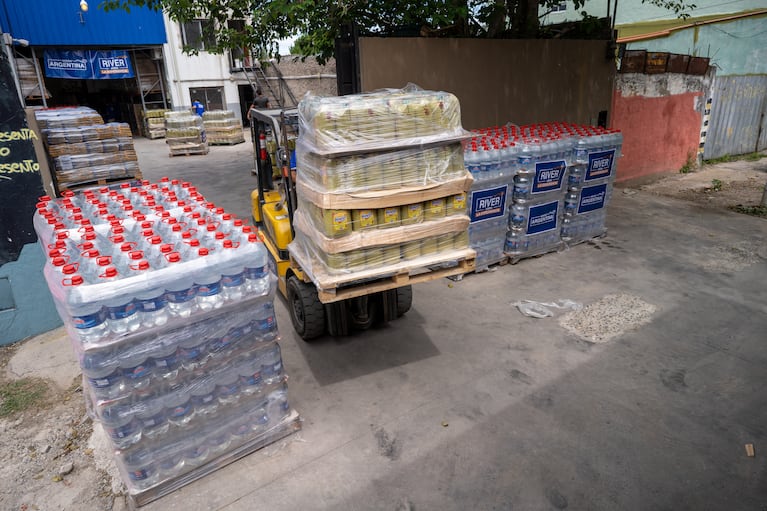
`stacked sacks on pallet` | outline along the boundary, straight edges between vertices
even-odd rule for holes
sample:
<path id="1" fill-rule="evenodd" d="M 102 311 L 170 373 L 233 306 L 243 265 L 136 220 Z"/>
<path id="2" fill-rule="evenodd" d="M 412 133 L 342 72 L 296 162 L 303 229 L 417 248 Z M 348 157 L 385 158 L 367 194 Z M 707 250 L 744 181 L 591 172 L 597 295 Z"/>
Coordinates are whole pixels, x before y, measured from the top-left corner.
<path id="1" fill-rule="evenodd" d="M 202 118 L 197 115 L 186 112 L 166 112 L 165 116 L 166 136 L 166 142 L 169 147 L 169 156 L 207 154 L 209 151 L 206 134 L 204 127 Z"/>
<path id="2" fill-rule="evenodd" d="M 296 147 L 298 173 L 297 182 L 298 207 L 295 216 L 295 239 L 288 249 L 320 290 L 332 288 L 343 282 L 454 262 L 474 257 L 474 252 L 468 248 L 466 197 L 472 181 L 463 164 L 461 141 L 466 135 L 460 124 L 460 108 L 457 98 L 449 93 L 427 91 L 411 88 L 339 97 L 306 97 L 299 106 L 300 135 Z"/>
<path id="3" fill-rule="evenodd" d="M 145 136 L 150 139 L 164 138 L 166 136 L 165 121 L 165 115 L 168 110 L 162 109 L 154 109 L 144 111 L 145 131 Z"/>
<path id="4" fill-rule="evenodd" d="M 125 123 L 104 123 L 100 115 L 93 109 L 86 107 L 72 107 L 66 108 L 39 110 L 35 112 L 36 119 L 41 128 L 48 154 L 52 158 L 56 181 L 60 190 L 80 185 L 94 184 L 106 180 L 131 179 L 141 179 L 130 126 Z"/>
<path id="5" fill-rule="evenodd" d="M 232 145 L 242 143 L 245 141 L 241 122 L 235 117 L 235 113 L 230 110 L 212 110 L 203 112 L 202 119 L 207 138 L 208 144 L 213 145 Z"/>

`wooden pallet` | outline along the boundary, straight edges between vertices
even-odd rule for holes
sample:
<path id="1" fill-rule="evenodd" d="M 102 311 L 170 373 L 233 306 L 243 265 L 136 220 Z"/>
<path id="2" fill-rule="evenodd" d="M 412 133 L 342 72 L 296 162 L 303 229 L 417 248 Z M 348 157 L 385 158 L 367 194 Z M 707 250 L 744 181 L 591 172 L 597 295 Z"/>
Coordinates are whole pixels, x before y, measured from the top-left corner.
<path id="1" fill-rule="evenodd" d="M 297 412 L 294 410 L 276 426 L 264 434 L 257 437 L 251 441 L 231 451 L 224 454 L 200 467 L 180 476 L 143 491 L 129 494 L 128 499 L 129 508 L 133 510 L 152 502 L 217 470 L 280 440 L 301 429 L 301 420 Z"/>
<path id="2" fill-rule="evenodd" d="M 244 143 L 245 141 L 244 136 L 243 138 L 232 140 L 212 140 L 208 137 L 208 144 L 211 145 L 217 145 L 221 146 L 230 145 L 228 146 Z"/>
<path id="3" fill-rule="evenodd" d="M 91 188 L 107 186 L 116 184 L 120 184 L 125 182 L 130 183 L 137 181 L 141 181 L 143 178 L 141 171 L 137 171 L 133 176 L 129 176 L 117 178 L 108 178 L 76 183 L 62 183 L 58 184 L 58 190 L 59 196 L 66 191 L 79 191 Z"/>
<path id="4" fill-rule="evenodd" d="M 549 247 L 536 251 L 523 254 L 507 254 L 509 263 L 515 265 L 524 259 L 536 258 L 552 252 L 559 252 L 565 249 L 566 247 L 565 243 L 560 241 L 557 245 Z"/>
<path id="5" fill-rule="evenodd" d="M 291 251 L 291 264 L 304 269 L 305 282 L 312 283 L 317 287 L 319 300 L 323 303 L 330 303 L 371 294 L 396 288 L 466 273 L 473 271 L 475 267 L 475 253 L 473 249 L 462 249 L 417 259 L 410 263 L 402 263 L 388 267 L 363 270 L 343 275 L 324 275 L 316 270 L 311 276 L 301 261 L 306 255 Z"/>
<path id="6" fill-rule="evenodd" d="M 209 152 L 209 147 L 205 146 L 204 148 L 171 148 L 169 153 L 169 157 L 180 156 L 203 155 L 207 155 Z"/>
<path id="7" fill-rule="evenodd" d="M 495 271 L 496 268 L 508 265 L 510 262 L 509 256 L 504 256 L 490 263 L 486 263 L 480 266 L 477 266 L 475 261 L 475 267 L 465 273 L 455 275 L 448 278 L 454 281 L 461 281 L 465 275 L 473 274 L 477 274 L 484 273 L 490 271 Z"/>

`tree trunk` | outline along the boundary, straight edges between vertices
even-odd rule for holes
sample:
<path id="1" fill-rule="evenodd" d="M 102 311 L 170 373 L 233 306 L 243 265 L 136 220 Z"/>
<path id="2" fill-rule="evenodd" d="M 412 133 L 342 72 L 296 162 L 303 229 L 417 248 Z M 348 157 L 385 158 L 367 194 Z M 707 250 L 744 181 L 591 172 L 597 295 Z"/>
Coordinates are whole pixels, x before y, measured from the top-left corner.
<path id="1" fill-rule="evenodd" d="M 761 200 L 761 206 L 763 207 L 767 207 L 767 183 L 765 183 L 765 188 L 764 186 L 763 194 Z"/>
<path id="2" fill-rule="evenodd" d="M 512 33 L 515 37 L 526 38 L 533 38 L 537 36 L 539 25 L 538 9 L 539 5 L 539 0 L 517 0 L 512 20 Z"/>

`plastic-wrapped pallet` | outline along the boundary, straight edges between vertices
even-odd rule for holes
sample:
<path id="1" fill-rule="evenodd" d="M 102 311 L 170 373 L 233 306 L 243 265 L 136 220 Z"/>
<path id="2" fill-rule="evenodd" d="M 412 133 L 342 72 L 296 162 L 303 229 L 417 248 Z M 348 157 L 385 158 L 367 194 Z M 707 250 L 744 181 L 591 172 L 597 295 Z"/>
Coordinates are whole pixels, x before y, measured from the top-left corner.
<path id="1" fill-rule="evenodd" d="M 460 106 L 457 98 L 451 93 L 422 90 L 412 84 L 402 89 L 388 89 L 362 94 L 333 97 L 307 96 L 299 104 L 301 138 L 318 154 L 330 154 L 350 150 L 354 152 L 375 151 L 413 145 L 424 145 L 434 142 L 442 142 L 451 137 L 462 137 L 464 132 L 461 126 Z"/>
<path id="2" fill-rule="evenodd" d="M 298 179 L 296 187 L 299 203 L 295 216 L 296 237 L 288 248 L 319 289 L 331 288 L 348 277 L 374 278 L 378 275 L 441 264 L 450 264 L 475 256 L 468 246 L 466 202 L 472 179 L 464 167 L 460 141 L 467 136 L 460 126 L 460 112 L 457 100 L 450 94 L 409 88 L 333 98 L 306 97 L 299 106 L 300 135 L 297 144 Z"/>
<path id="3" fill-rule="evenodd" d="M 508 221 L 508 207 L 515 168 L 515 162 L 511 161 L 511 154 L 504 153 L 504 158 L 490 158 L 482 139 L 466 146 L 465 159 L 466 167 L 474 179 L 469 199 L 470 217 L 469 235 L 471 247 L 477 251 L 476 269 L 482 270 L 505 259 L 504 244 Z"/>
<path id="4" fill-rule="evenodd" d="M 208 143 L 211 145 L 232 145 L 242 143 L 245 141 L 241 122 L 235 117 L 235 113 L 230 110 L 212 110 L 204 112 L 202 117 Z"/>
<path id="5" fill-rule="evenodd" d="M 472 245 L 478 252 L 478 268 L 486 261 L 490 264 L 501 257 L 497 251 L 498 241 L 505 238 L 504 253 L 515 260 L 559 249 L 563 242 L 573 243 L 604 233 L 605 207 L 609 200 L 615 168 L 615 160 L 620 154 L 621 137 L 618 131 L 559 122 L 521 126 L 510 125 L 476 130 L 465 152 L 466 166 L 475 178 L 470 199 L 472 222 L 470 233 Z M 501 227 L 499 219 L 502 215 L 496 206 L 504 197 L 507 205 L 507 221 Z M 482 211 L 489 220 L 478 218 L 475 211 Z M 486 213 L 479 206 L 489 208 Z M 561 237 L 556 237 L 561 227 Z"/>
<path id="6" fill-rule="evenodd" d="M 96 112 L 86 107 L 49 110 L 39 110 L 35 112 L 38 122 L 45 126 L 42 130 L 48 154 L 53 158 L 56 180 L 60 189 L 78 185 L 96 184 L 100 181 L 122 179 L 141 179 L 129 124 L 123 123 L 104 123 Z M 89 122 L 100 122 L 100 124 L 84 124 Z"/>
<path id="7" fill-rule="evenodd" d="M 104 121 L 100 114 L 91 108 L 83 106 L 54 108 L 35 111 L 35 116 L 41 130 L 47 129 L 64 128 L 69 128 L 78 126 L 103 125 Z"/>
<path id="8" fill-rule="evenodd" d="M 145 130 L 146 136 L 151 139 L 163 138 L 166 136 L 165 123 L 165 115 L 168 110 L 162 109 L 153 109 L 144 111 Z"/>
<path id="9" fill-rule="evenodd" d="M 505 253 L 514 259 L 538 255 L 559 249 L 562 245 L 559 237 L 560 221 L 563 211 L 563 195 L 567 182 L 567 167 L 571 157 L 571 142 L 554 134 L 540 138 L 523 138 L 517 146 L 517 164 L 512 195 L 512 202 L 509 220 L 509 230 L 506 238 Z"/>
<path id="10" fill-rule="evenodd" d="M 359 154 L 329 158 L 313 153 L 311 147 L 302 138 L 296 146 L 297 157 L 301 164 L 301 178 L 306 187 L 325 193 L 354 193 L 375 190 L 414 187 L 420 188 L 465 178 L 462 149 L 458 143 L 427 148 L 408 148 L 397 150 Z"/>
<path id="11" fill-rule="evenodd" d="M 200 116 L 186 112 L 165 112 L 166 142 L 169 147 L 169 156 L 185 155 L 207 154 L 209 151 L 206 134 L 204 127 L 202 118 Z"/>
<path id="12" fill-rule="evenodd" d="M 583 128 L 578 131 L 578 138 L 574 147 L 573 165 L 570 169 L 567 193 L 565 199 L 565 211 L 562 223 L 561 237 L 564 242 L 570 245 L 606 234 L 606 207 L 610 199 L 617 166 L 617 158 L 621 156 L 622 136 L 617 130 L 604 130 Z"/>
<path id="13" fill-rule="evenodd" d="M 116 451 L 116 461 L 131 496 L 141 505 L 284 436 L 299 428 L 297 413 L 290 411 L 273 306 L 275 276 L 270 272 L 267 252 L 255 231 L 203 198 L 191 184 L 166 180 L 160 183 L 136 182 L 131 185 L 67 194 L 61 199 L 42 198 L 33 222 L 48 259 L 43 272 L 83 370 L 83 386 L 91 415 L 102 424 Z"/>

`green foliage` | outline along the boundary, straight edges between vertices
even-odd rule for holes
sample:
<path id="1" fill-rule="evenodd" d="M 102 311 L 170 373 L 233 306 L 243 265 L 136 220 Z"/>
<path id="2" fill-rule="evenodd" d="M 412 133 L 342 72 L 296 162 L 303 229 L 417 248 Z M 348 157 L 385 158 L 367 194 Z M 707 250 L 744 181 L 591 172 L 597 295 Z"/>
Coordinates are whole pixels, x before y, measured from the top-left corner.
<path id="1" fill-rule="evenodd" d="M 728 154 L 720 157 L 707 160 L 703 160 L 705 164 L 713 164 L 726 163 L 743 160 L 748 161 L 757 161 L 763 158 L 767 157 L 767 154 L 757 152 L 750 153 L 741 155 L 730 155 Z"/>
<path id="2" fill-rule="evenodd" d="M 738 205 L 730 207 L 730 209 L 736 212 L 749 215 L 765 218 L 767 218 L 767 206 L 760 206 L 762 205 L 754 206 L 746 206 L 738 204 Z"/>
<path id="3" fill-rule="evenodd" d="M 712 179 L 712 183 L 710 189 L 711 190 L 715 192 L 721 191 L 723 186 L 723 182 L 721 180 L 717 179 Z"/>
<path id="4" fill-rule="evenodd" d="M 39 380 L 24 378 L 6 383 L 0 384 L 0 417 L 4 417 L 27 409 L 42 401 L 47 391 L 47 387 L 45 383 Z"/>
<path id="5" fill-rule="evenodd" d="M 703 160 L 705 164 L 711 164 L 726 163 L 734 161 L 738 160 L 736 159 L 738 158 L 728 154 L 720 157 L 707 160 Z"/>
<path id="6" fill-rule="evenodd" d="M 220 53 L 229 49 L 248 48 L 256 55 L 279 58 L 278 40 L 300 36 L 293 49 L 304 56 L 313 55 L 322 63 L 333 56 L 336 38 L 353 24 L 361 34 L 450 36 L 459 37 L 536 37 L 539 33 L 539 7 L 546 11 L 562 0 L 378 0 L 103 0 L 100 7 L 106 10 L 121 9 L 129 10 L 131 6 L 147 6 L 156 10 L 164 10 L 172 20 L 180 22 L 202 19 L 214 20 L 210 27 L 214 34 L 203 34 L 206 41 L 210 39 L 215 43 L 205 49 L 211 53 Z M 682 0 L 642 0 L 666 8 L 682 16 L 685 10 L 695 6 Z M 247 20 L 242 29 L 230 28 L 226 22 L 230 20 Z M 576 10 L 582 8 L 587 0 L 572 0 Z M 189 53 L 195 53 L 194 48 L 184 48 Z"/>
<path id="7" fill-rule="evenodd" d="M 696 164 L 696 160 L 693 152 L 688 152 L 685 164 L 679 169 L 679 173 L 686 174 L 693 171 L 697 165 Z"/>

